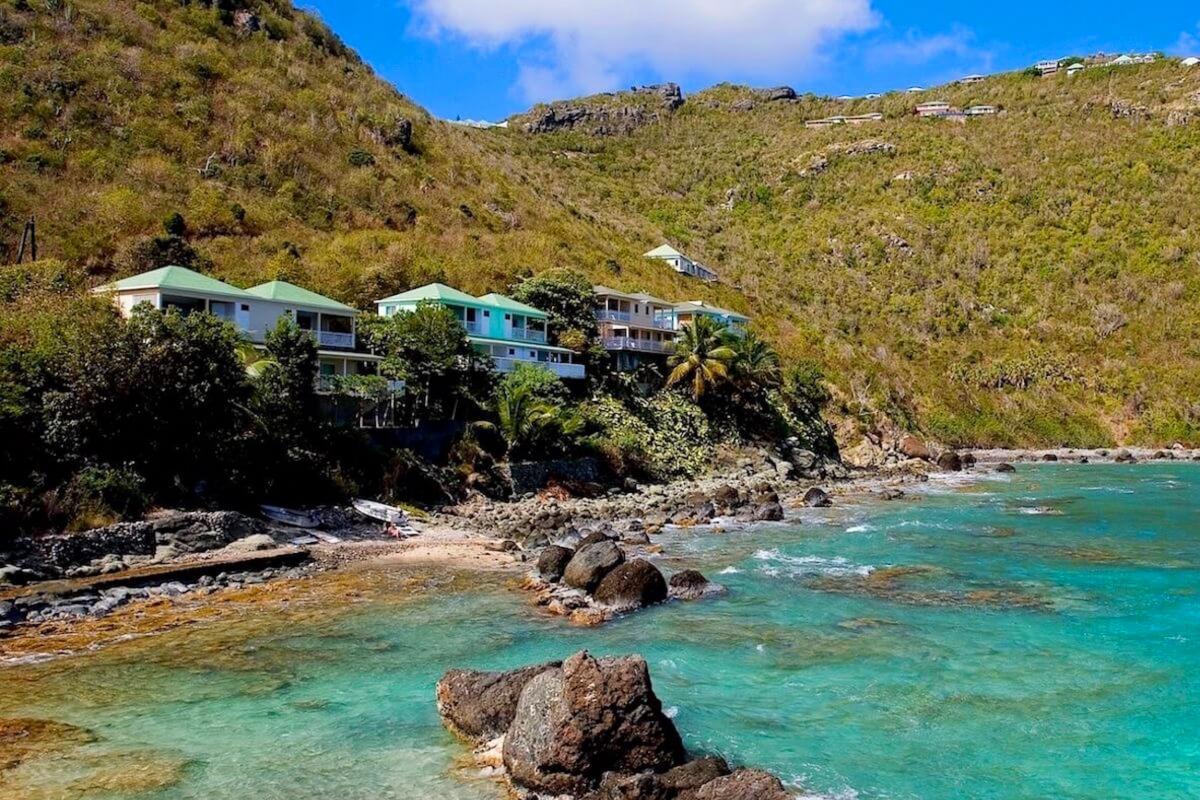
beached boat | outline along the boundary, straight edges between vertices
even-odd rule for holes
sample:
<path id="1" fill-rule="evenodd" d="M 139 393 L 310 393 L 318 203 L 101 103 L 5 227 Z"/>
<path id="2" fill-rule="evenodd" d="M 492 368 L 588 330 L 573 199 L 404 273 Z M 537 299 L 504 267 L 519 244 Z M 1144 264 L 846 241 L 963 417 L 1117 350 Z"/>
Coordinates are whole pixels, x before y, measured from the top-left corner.
<path id="1" fill-rule="evenodd" d="M 314 528 L 319 526 L 320 522 L 315 516 L 308 512 L 271 505 L 261 505 L 260 508 L 264 516 L 274 522 L 294 527 L 305 528 Z"/>
<path id="2" fill-rule="evenodd" d="M 406 526 L 410 523 L 407 514 L 399 508 L 374 501 L 362 499 L 353 500 L 353 506 L 356 511 L 366 517 L 384 522 L 390 522 L 400 526 Z"/>

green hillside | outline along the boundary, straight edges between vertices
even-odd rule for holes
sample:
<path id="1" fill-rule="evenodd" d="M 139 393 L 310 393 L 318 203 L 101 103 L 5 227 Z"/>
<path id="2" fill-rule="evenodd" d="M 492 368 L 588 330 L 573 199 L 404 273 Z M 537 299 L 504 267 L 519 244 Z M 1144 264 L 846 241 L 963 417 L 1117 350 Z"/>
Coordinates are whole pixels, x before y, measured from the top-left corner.
<path id="1" fill-rule="evenodd" d="M 281 0 L 210 3 L 10 0 L 0 7 L 0 210 L 0 237 L 12 257 L 25 217 L 37 217 L 40 254 L 84 266 L 93 282 L 181 256 L 235 283 L 287 278 L 364 307 L 374 298 L 437 278 L 476 292 L 504 288 L 518 276 L 557 266 L 575 266 L 607 284 L 682 299 L 703 298 L 750 313 L 785 352 L 818 358 L 835 384 L 847 432 L 900 425 L 965 445 L 1200 441 L 1200 73 L 1169 61 L 1041 78 L 1013 73 L 968 86 L 843 103 L 721 86 L 675 101 L 656 91 L 573 100 L 515 118 L 508 129 L 471 129 L 440 123 L 379 79 L 325 27 Z M 724 285 L 701 287 L 639 257 L 665 239 L 722 273 Z M 1004 114 L 958 122 L 914 119 L 915 104 L 930 99 L 999 105 Z M 884 122 L 817 130 L 804 127 L 806 118 L 883 111 Z"/>

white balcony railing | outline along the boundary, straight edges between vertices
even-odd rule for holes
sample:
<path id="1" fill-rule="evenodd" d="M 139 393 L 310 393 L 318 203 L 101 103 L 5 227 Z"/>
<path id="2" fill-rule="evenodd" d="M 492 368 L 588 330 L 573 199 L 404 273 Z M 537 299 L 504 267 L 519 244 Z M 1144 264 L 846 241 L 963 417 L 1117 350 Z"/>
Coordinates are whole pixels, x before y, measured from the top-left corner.
<path id="1" fill-rule="evenodd" d="M 509 333 L 509 337 L 514 340 L 542 343 L 546 342 L 546 331 L 524 328 L 512 328 Z"/>
<path id="2" fill-rule="evenodd" d="M 644 352 L 663 353 L 671 352 L 673 342 L 629 338 L 631 337 L 607 337 L 602 340 L 606 350 L 628 350 Z"/>
<path id="3" fill-rule="evenodd" d="M 651 324 L 653 328 L 664 330 L 675 330 L 675 320 L 671 318 L 659 318 L 657 317 L 652 320 Z"/>
<path id="4" fill-rule="evenodd" d="M 469 334 L 482 335 L 483 333 L 483 326 L 481 321 L 466 321 L 464 320 L 462 324 Z"/>
<path id="5" fill-rule="evenodd" d="M 595 312 L 596 319 L 601 321 L 630 322 L 632 317 L 632 313 L 604 309 L 600 309 Z"/>
<path id="6" fill-rule="evenodd" d="M 530 364 L 535 366 L 542 367 L 563 378 L 570 378 L 581 379 L 585 377 L 585 365 L 560 362 L 539 361 L 530 359 L 520 359 L 504 357 L 494 357 L 493 362 L 497 371 L 504 373 L 511 372 L 520 364 Z"/>
<path id="7" fill-rule="evenodd" d="M 315 334 L 319 345 L 339 349 L 354 349 L 355 345 L 355 334 L 329 331 L 316 331 Z"/>

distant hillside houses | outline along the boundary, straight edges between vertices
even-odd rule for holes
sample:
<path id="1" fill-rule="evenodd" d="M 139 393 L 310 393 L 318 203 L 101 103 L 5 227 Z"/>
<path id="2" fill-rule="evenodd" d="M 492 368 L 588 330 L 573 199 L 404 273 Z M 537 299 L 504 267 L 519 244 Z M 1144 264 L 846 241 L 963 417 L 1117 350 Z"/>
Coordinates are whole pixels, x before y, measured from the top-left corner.
<path id="1" fill-rule="evenodd" d="M 644 257 L 665 261 L 678 273 L 710 282 L 718 280 L 718 274 L 713 270 L 689 258 L 668 244 L 664 244 L 659 247 L 645 253 Z"/>
<path id="2" fill-rule="evenodd" d="M 866 123 L 882 121 L 885 116 L 880 112 L 873 112 L 865 114 L 848 116 L 841 115 L 824 118 L 804 121 L 805 126 L 809 128 L 825 128 L 840 124 L 859 125 Z"/>

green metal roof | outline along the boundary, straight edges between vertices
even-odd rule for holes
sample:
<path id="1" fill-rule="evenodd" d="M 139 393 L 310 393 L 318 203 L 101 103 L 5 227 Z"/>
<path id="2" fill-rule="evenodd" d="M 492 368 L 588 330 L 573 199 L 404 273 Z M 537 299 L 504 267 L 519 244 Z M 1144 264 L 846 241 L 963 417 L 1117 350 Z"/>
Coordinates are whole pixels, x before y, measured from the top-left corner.
<path id="1" fill-rule="evenodd" d="M 168 266 L 133 276 L 99 287 L 97 291 L 125 291 L 141 289 L 170 289 L 195 293 L 224 295 L 246 299 L 248 295 L 244 290 L 210 277 L 180 266 Z"/>
<path id="2" fill-rule="evenodd" d="M 643 257 L 654 258 L 659 258 L 678 257 L 684 255 L 668 244 L 664 244 L 645 253 Z"/>
<path id="3" fill-rule="evenodd" d="M 749 317 L 736 312 L 711 305 L 702 301 L 687 301 L 675 305 L 674 307 L 677 312 L 703 314 L 713 316 L 722 316 L 749 322 Z"/>
<path id="4" fill-rule="evenodd" d="M 476 344 L 491 345 L 498 345 L 511 347 L 515 346 L 524 348 L 542 350 L 566 354 L 572 354 L 576 352 L 566 348 L 550 345 L 543 343 L 520 340 L 504 339 L 499 339 L 472 335 L 468 336 L 469 341 Z"/>
<path id="5" fill-rule="evenodd" d="M 540 319 L 547 319 L 548 315 L 543 311 L 532 306 L 521 303 L 498 293 L 489 293 L 478 298 L 479 301 L 496 308 Z"/>
<path id="6" fill-rule="evenodd" d="M 376 301 L 378 303 L 416 303 L 424 300 L 474 306 L 483 306 L 489 304 L 466 293 L 441 283 L 433 283 L 420 287 Z"/>
<path id="7" fill-rule="evenodd" d="M 247 289 L 246 292 L 259 298 L 292 305 L 307 307 L 350 314 L 356 313 L 356 309 L 327 297 L 287 282 L 276 280 Z"/>

